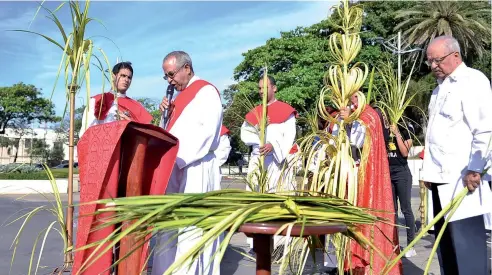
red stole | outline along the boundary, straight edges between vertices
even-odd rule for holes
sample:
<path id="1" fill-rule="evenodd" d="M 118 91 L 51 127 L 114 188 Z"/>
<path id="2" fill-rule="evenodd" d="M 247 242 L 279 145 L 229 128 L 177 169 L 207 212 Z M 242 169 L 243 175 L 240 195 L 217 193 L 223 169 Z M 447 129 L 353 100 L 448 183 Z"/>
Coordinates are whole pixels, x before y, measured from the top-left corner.
<path id="1" fill-rule="evenodd" d="M 208 82 L 204 80 L 196 80 L 192 83 L 185 89 L 181 92 L 179 94 L 174 101 L 172 111 L 170 115 L 170 119 L 168 124 L 166 128 L 167 131 L 171 131 L 172 127 L 186 107 L 195 97 L 201 89 L 207 85 L 211 85 L 216 89 L 218 94 L 219 94 L 218 90 L 213 85 Z"/>
<path id="2" fill-rule="evenodd" d="M 292 107 L 288 104 L 280 101 L 275 101 L 275 102 L 267 106 L 267 110 L 268 124 L 279 124 L 285 122 L 293 113 L 297 118 L 297 111 Z M 263 110 L 262 105 L 257 106 L 246 115 L 245 119 L 250 125 L 254 126 L 258 125 L 259 121 L 261 121 L 262 117 L 262 112 Z"/>
<path id="3" fill-rule="evenodd" d="M 294 143 L 294 144 L 291 148 L 289 152 L 290 155 L 297 153 L 299 150 L 299 148 L 297 144 L 298 143 Z"/>
<path id="4" fill-rule="evenodd" d="M 227 135 L 229 135 L 230 132 L 228 128 L 226 128 L 223 124 L 221 127 L 220 136 Z"/>
<path id="5" fill-rule="evenodd" d="M 114 226 L 92 231 L 100 224 L 99 220 L 110 217 L 111 213 L 96 216 L 92 215 L 96 210 L 102 208 L 103 205 L 83 204 L 101 199 L 118 197 L 118 185 L 121 166 L 121 152 L 126 145 L 121 142 L 133 136 L 125 132 L 129 124 L 134 122 L 123 120 L 93 126 L 87 129 L 77 145 L 79 159 L 80 191 L 80 203 L 76 244 L 77 249 L 88 244 L 101 240 L 108 236 L 115 228 Z M 164 194 L 177 156 L 178 145 L 167 144 L 157 139 L 156 145 L 147 148 L 145 163 L 146 171 L 142 185 L 143 194 L 158 195 Z M 109 268 L 112 263 L 112 249 L 91 265 L 80 274 L 90 275 L 95 274 L 109 275 Z M 76 251 L 74 264 L 72 274 L 78 274 L 82 265 L 91 254 L 94 248 Z M 177 140 L 161 128 L 153 125 L 146 124 L 145 128 L 161 132 L 173 140 Z M 148 242 L 144 246 L 141 263 L 145 263 L 148 249 Z M 100 255 L 101 249 L 95 255 Z"/>
<path id="6" fill-rule="evenodd" d="M 128 97 L 118 97 L 117 101 L 118 103 L 118 110 L 129 113 L 130 118 L 134 121 L 141 123 L 150 124 L 153 118 L 148 112 L 139 102 Z M 115 95 L 111 92 L 107 92 L 94 96 L 95 102 L 94 115 L 98 120 L 102 120 L 106 119 L 109 111 L 115 100 Z"/>
<path id="7" fill-rule="evenodd" d="M 369 155 L 366 163 L 362 163 L 359 172 L 364 172 L 364 176 L 363 181 L 358 183 L 358 193 L 357 206 L 367 209 L 373 209 L 385 212 L 372 212 L 372 214 L 386 219 L 395 224 L 395 213 L 389 167 L 381 121 L 376 111 L 367 104 L 359 118 L 363 123 L 366 128 L 366 137 L 364 147 L 369 145 Z M 388 259 L 393 259 L 398 255 L 399 249 L 393 252 L 398 243 L 397 227 L 379 222 L 374 229 L 374 239 L 371 239 L 371 230 L 372 226 L 360 226 L 360 229 L 366 238 L 374 242 L 374 243 Z M 363 248 L 353 241 L 351 243 L 351 250 L 352 256 L 351 260 L 352 268 L 366 268 L 366 272 L 360 273 L 369 275 L 370 251 Z M 373 252 L 373 274 L 381 274 L 386 262 L 375 252 Z M 403 273 L 401 261 L 388 273 L 391 275 L 399 275 Z M 346 270 L 350 268 L 346 261 Z M 359 274 L 356 270 L 354 274 Z"/>

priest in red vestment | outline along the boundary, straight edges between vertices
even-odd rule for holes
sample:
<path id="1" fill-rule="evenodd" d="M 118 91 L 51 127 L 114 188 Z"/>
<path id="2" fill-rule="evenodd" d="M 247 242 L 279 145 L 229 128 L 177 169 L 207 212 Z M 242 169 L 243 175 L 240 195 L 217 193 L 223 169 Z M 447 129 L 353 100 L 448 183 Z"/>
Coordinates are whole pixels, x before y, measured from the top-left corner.
<path id="1" fill-rule="evenodd" d="M 220 189 L 220 175 L 217 164 L 218 160 L 215 153 L 219 146 L 220 135 L 222 123 L 222 106 L 219 91 L 210 83 L 195 75 L 193 64 L 190 56 L 185 51 L 175 51 L 170 53 L 164 58 L 162 66 L 165 80 L 176 88 L 179 93 L 173 102 L 169 102 L 167 98 L 163 99 L 160 108 L 162 112 L 169 107 L 169 118 L 164 126 L 163 120 L 161 126 L 179 139 L 180 145 L 176 160 L 166 193 L 204 193 Z M 175 232 L 161 232 L 157 240 L 153 258 L 152 275 L 162 275 L 177 260 L 187 253 L 191 247 L 197 244 L 204 231 L 193 227 L 189 227 L 176 238 L 172 238 Z M 212 260 L 220 243 L 219 239 L 217 239 L 203 249 L 202 253 L 191 261 L 188 261 L 179 267 L 173 274 L 190 275 L 220 274 L 220 263 Z"/>
<path id="2" fill-rule="evenodd" d="M 148 141 L 145 145 L 145 156 L 143 160 L 144 170 L 141 180 L 142 194 L 164 194 L 176 157 L 178 148 L 177 139 L 160 128 L 149 124 L 153 118 L 139 103 L 125 96 L 126 91 L 130 85 L 133 71 L 129 63 L 124 62 L 118 64 L 113 68 L 115 84 L 118 90 L 118 100 L 116 105 L 114 93 L 105 93 L 92 97 L 88 112 L 84 115 L 91 119 L 88 124 L 90 128 L 81 130 L 81 138 L 77 145 L 79 164 L 80 190 L 80 203 L 82 204 L 102 199 L 114 198 L 122 195 L 122 181 L 126 181 L 129 166 L 134 159 L 133 145 L 140 134 L 145 135 Z M 116 227 L 108 227 L 94 231 L 99 220 L 109 215 L 91 216 L 94 212 L 103 206 L 92 204 L 80 205 L 77 223 L 76 249 L 101 240 L 108 236 Z M 86 263 L 94 249 L 76 250 L 72 274 L 81 274 L 90 275 L 95 274 L 110 275 L 109 268 L 114 261 L 112 248 L 95 262 L 88 266 Z M 137 266 L 139 270 L 144 269 L 146 262 L 148 243 L 143 248 L 142 258 Z M 144 129 L 145 133 L 140 132 L 134 128 Z M 119 120 L 115 115 L 118 111 L 120 115 Z M 96 256 L 101 254 L 97 251 Z"/>
<path id="3" fill-rule="evenodd" d="M 385 212 L 372 212 L 371 214 L 384 218 L 392 223 L 396 223 L 389 167 L 381 122 L 378 113 L 371 107 L 366 104 L 359 118 L 359 119 L 366 128 L 363 149 L 363 155 L 366 150 L 369 150 L 367 160 L 362 159 L 359 170 L 359 174 L 363 173 L 363 180 L 358 182 L 359 187 L 358 192 L 357 207 L 372 209 Z M 372 226 L 361 226 L 360 228 L 365 237 L 373 242 L 381 251 L 388 260 L 394 258 L 400 253 L 398 237 L 397 227 L 389 224 L 377 223 L 378 228 L 374 227 L 374 234 L 371 234 Z M 373 251 L 372 272 L 369 267 L 371 260 L 371 251 L 363 248 L 352 240 L 350 248 L 351 257 L 350 262 L 346 260 L 346 270 L 352 269 L 353 274 L 380 274 L 385 266 L 386 261 Z M 391 275 L 399 275 L 403 273 L 401 261 L 388 273 Z M 358 103 L 357 96 L 352 96 L 352 102 L 356 107 Z M 348 106 L 346 111 L 351 112 Z"/>
<path id="4" fill-rule="evenodd" d="M 127 91 L 130 87 L 133 76 L 133 69 L 130 62 L 120 62 L 114 66 L 112 71 L 113 75 L 114 85 L 116 91 L 107 92 L 93 96 L 90 100 L 83 115 L 82 122 L 82 126 L 79 133 L 79 137 L 82 137 L 87 128 L 91 126 L 116 121 L 119 119 L 136 121 L 142 123 L 151 123 L 152 117 L 144 107 L 137 101 L 127 96 Z"/>
<path id="5" fill-rule="evenodd" d="M 297 111 L 288 104 L 280 101 L 275 98 L 275 94 L 277 91 L 275 80 L 272 76 L 268 76 L 267 81 L 268 90 L 267 101 L 267 121 L 265 144 L 260 147 L 260 140 L 259 125 L 262 117 L 263 109 L 262 105 L 257 106 L 247 114 L 241 128 L 241 140 L 248 146 L 252 146 L 252 150 L 248 168 L 248 181 L 255 183 L 257 178 L 260 155 L 264 155 L 264 168 L 267 172 L 268 180 L 267 192 L 280 192 L 283 190 L 292 190 L 291 181 L 290 183 L 279 181 L 284 165 L 295 140 L 296 134 L 296 123 Z M 263 96 L 263 76 L 258 85 L 260 96 Z M 248 242 L 252 249 L 252 239 L 248 237 Z M 274 242 L 277 242 L 277 235 Z"/>

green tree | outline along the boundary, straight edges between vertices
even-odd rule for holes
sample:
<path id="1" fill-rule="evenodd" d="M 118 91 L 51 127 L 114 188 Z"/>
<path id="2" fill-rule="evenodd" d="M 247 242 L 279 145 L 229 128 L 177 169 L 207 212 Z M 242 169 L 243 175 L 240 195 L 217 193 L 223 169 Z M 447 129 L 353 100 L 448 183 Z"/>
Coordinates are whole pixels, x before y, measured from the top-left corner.
<path id="1" fill-rule="evenodd" d="M 42 98 L 40 90 L 32 85 L 26 85 L 21 82 L 10 87 L 0 87 L 0 134 L 4 134 L 7 127 L 15 127 L 18 125 L 29 124 L 34 120 L 50 122 L 56 120 L 56 118 L 53 105 L 50 100 Z"/>
<path id="2" fill-rule="evenodd" d="M 153 119 L 151 123 L 154 125 L 158 125 L 160 121 L 162 115 L 159 109 L 159 105 L 160 101 L 150 98 L 140 98 L 138 99 L 137 99 L 145 108 L 148 112 L 152 115 Z"/>
<path id="3" fill-rule="evenodd" d="M 64 149 L 63 145 L 63 142 L 57 141 L 55 142 L 54 142 L 53 146 L 49 151 L 49 162 L 52 163 L 61 163 L 63 159 L 64 161 L 65 155 Z"/>
<path id="4" fill-rule="evenodd" d="M 223 117 L 223 125 L 229 129 L 230 131 L 231 151 L 229 159 L 233 164 L 237 157 L 235 152 L 240 151 L 238 152 L 244 153 L 248 152 L 248 148 L 245 144 L 240 141 L 240 128 L 243 122 L 243 119 L 246 113 L 249 111 L 247 99 L 243 93 L 239 93 L 237 84 L 231 85 L 223 91 L 224 98 L 226 102 L 225 111 Z"/>
<path id="5" fill-rule="evenodd" d="M 48 162 L 50 154 L 50 150 L 48 145 L 45 140 L 46 139 L 39 139 L 35 138 L 37 139 L 32 139 L 32 150 L 30 147 L 28 150 L 29 154 L 31 157 L 31 159 L 36 159 L 37 161 L 44 162 Z"/>
<path id="6" fill-rule="evenodd" d="M 61 142 L 68 145 L 69 143 L 69 135 L 70 121 L 70 117 L 68 113 L 67 112 L 63 119 L 57 126 L 55 129 L 55 131 L 60 142 Z M 77 143 L 80 137 L 79 136 L 79 130 L 81 129 L 82 125 L 83 114 L 85 110 L 86 106 L 82 106 L 76 109 L 75 108 L 74 117 L 74 144 L 78 144 Z"/>
<path id="7" fill-rule="evenodd" d="M 402 30 L 406 38 L 406 42 L 410 45 L 417 45 L 425 49 L 431 40 L 436 37 L 442 35 L 449 35 L 455 37 L 461 45 L 463 56 L 468 57 L 474 53 L 481 57 L 486 49 L 487 45 L 490 45 L 491 33 L 490 20 L 491 6 L 489 1 L 479 1 L 475 2 L 465 1 L 427 1 L 423 2 L 419 2 L 410 9 L 400 10 L 397 14 L 396 19 L 405 18 L 405 20 L 396 26 L 394 30 Z"/>

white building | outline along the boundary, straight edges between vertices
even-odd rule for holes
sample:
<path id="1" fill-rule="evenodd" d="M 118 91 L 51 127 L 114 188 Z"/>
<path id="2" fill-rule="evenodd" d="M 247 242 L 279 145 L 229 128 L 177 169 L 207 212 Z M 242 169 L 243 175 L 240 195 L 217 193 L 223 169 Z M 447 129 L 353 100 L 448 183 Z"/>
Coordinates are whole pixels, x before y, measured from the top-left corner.
<path id="1" fill-rule="evenodd" d="M 14 131 L 13 129 L 7 128 L 4 135 L 0 135 L 2 137 L 13 139 L 20 139 L 18 150 L 17 158 L 16 163 L 31 163 L 31 156 L 29 152 L 32 147 L 33 142 L 31 141 L 34 139 L 44 139 L 49 148 L 52 148 L 54 144 L 57 140 L 58 135 L 53 129 L 45 128 L 41 128 L 25 129 L 21 135 L 18 131 Z M 8 164 L 14 162 L 16 151 L 15 146 L 11 145 L 4 147 L 0 147 L 0 164 Z M 68 153 L 69 149 L 67 144 L 63 144 L 64 152 L 64 159 L 68 161 Z M 35 163 L 38 159 L 34 155 L 32 162 Z M 77 152 L 75 147 L 75 160 L 73 161 L 77 161 Z"/>

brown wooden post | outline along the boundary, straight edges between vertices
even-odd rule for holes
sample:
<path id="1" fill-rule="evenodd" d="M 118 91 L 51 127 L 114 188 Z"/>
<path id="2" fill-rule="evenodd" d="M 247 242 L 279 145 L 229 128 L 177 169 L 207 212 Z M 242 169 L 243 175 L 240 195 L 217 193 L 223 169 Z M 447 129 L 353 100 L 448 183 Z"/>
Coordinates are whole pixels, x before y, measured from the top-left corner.
<path id="1" fill-rule="evenodd" d="M 69 141 L 69 156 L 68 189 L 68 204 L 66 220 L 67 244 L 69 248 L 73 246 L 73 214 L 74 210 L 73 205 L 73 185 L 74 163 L 74 148 L 75 106 L 75 93 L 79 87 L 75 85 L 68 85 L 69 94 L 70 116 Z M 65 267 L 73 265 L 73 260 L 72 249 L 65 252 Z"/>
<path id="2" fill-rule="evenodd" d="M 271 250 L 272 236 L 263 234 L 253 234 L 253 247 L 256 254 L 256 275 L 271 275 Z"/>

